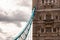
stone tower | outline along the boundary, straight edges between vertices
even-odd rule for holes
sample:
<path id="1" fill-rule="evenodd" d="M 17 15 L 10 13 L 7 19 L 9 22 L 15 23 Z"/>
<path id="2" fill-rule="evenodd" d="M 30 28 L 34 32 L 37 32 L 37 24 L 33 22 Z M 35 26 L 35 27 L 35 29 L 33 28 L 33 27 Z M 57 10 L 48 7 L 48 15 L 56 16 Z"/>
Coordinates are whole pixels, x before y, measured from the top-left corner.
<path id="1" fill-rule="evenodd" d="M 35 14 L 33 22 L 33 40 L 60 40 L 60 0 L 33 0 L 33 6 L 36 6 Z"/>

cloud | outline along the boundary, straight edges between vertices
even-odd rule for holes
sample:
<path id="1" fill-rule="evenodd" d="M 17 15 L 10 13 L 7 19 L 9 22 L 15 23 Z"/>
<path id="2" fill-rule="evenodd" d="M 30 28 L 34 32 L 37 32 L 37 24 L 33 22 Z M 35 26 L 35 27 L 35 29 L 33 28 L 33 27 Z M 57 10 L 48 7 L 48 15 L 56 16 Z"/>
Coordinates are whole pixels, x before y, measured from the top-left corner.
<path id="1" fill-rule="evenodd" d="M 17 33 L 16 31 L 18 31 L 18 27 L 21 27 L 21 22 L 25 22 L 29 20 L 31 15 L 31 9 L 32 7 L 31 6 L 32 4 L 31 4 L 31 1 L 28 0 L 18 0 L 18 1 L 15 0 L 0 0 L 0 26 L 4 32 L 5 30 L 9 32 L 10 29 L 11 33 L 8 34 L 13 35 L 11 34 L 13 32 L 14 35 L 14 31 L 15 31 L 15 33 Z M 5 40 L 5 36 L 8 36 L 8 35 L 6 35 L 4 36 L 3 34 L 1 34 L 2 37 L 0 38 L 1 40 Z M 17 2 L 17 5 L 16 5 L 16 2 Z M 13 23 L 13 24 L 10 24 L 10 23 Z M 13 24 L 16 24 L 16 25 L 13 25 Z M 13 29 L 15 30 L 13 31 Z M 3 39 L 1 39 L 1 38 L 3 38 Z M 19 31 L 20 31 L 20 28 Z M 27 24 L 25 23 L 25 24 Z M 23 25 L 24 26 L 24 24 Z M 16 25 L 18 25 L 16 26 Z M 17 26 L 19 26 L 17 27 Z M 19 3 L 18 2 L 19 2 Z M 21 28 L 22 29 L 22 28 Z M 7 29 L 7 30 L 6 29 Z M 4 38 L 3 37 L 4 37 Z"/>
<path id="2" fill-rule="evenodd" d="M 20 22 L 25 22 L 29 20 L 31 15 L 31 13 L 28 13 L 31 11 L 27 12 L 22 10 L 18 10 L 10 12 L 6 13 L 8 12 L 2 12 L 4 11 L 0 12 L 0 22 L 3 22 L 8 24 L 9 23 L 13 23 L 17 25 L 18 27 L 22 27 L 21 26 Z M 27 11 L 28 11 L 28 10 L 27 9 Z"/>
<path id="3" fill-rule="evenodd" d="M 19 11 L 20 12 L 16 12 L 16 15 L 15 13 L 11 15 L 13 16 L 6 16 L 9 14 L 6 15 L 0 14 L 0 21 L 9 22 L 21 21 L 28 21 L 30 17 L 30 16 L 27 12 L 27 15 L 25 12 Z"/>
<path id="4" fill-rule="evenodd" d="M 22 6 L 31 7 L 32 5 L 32 0 L 16 0 L 17 4 L 17 5 Z"/>
<path id="5" fill-rule="evenodd" d="M 7 10 L 6 8 L 6 11 L 4 10 L 5 7 L 1 8 L 2 9 L 2 12 L 4 12 L 5 11 L 5 13 L 0 13 L 0 21 L 3 21 L 3 22 L 28 21 L 31 14 L 31 4 L 30 4 L 31 2 L 28 1 L 28 0 L 25 0 L 25 1 L 24 0 L 17 0 L 17 3 L 16 0 L 15 1 L 14 0 L 12 1 L 13 2 L 13 4 L 16 4 L 19 3 L 21 1 L 20 5 L 15 5 L 16 6 L 15 9 L 14 8 L 10 10 L 10 9 Z M 9 2 L 9 4 L 11 3 L 9 1 L 6 0 L 6 2 Z M 30 7 L 26 5 L 30 5 Z M 7 3 L 5 4 L 7 6 Z M 23 7 L 22 5 L 24 5 Z M 8 7 L 10 8 L 9 6 Z M 12 6 L 10 5 L 12 7 Z M 3 2 L 3 1 L 2 1 Z M 13 1 L 14 1 L 14 2 Z M 5 3 L 5 2 L 4 3 Z M 2 5 L 1 5 L 2 6 Z M 0 10 L 1 11 L 1 10 Z M 9 11 L 8 11 L 9 10 Z M 5 15 L 4 15 L 5 14 Z M 11 15 L 10 14 L 11 14 Z"/>
<path id="6" fill-rule="evenodd" d="M 25 6 L 30 7 L 32 6 L 32 0 L 23 0 L 21 6 Z"/>
<path id="7" fill-rule="evenodd" d="M 10 23 L 14 23 L 18 25 L 19 27 L 20 25 L 19 21 L 20 22 L 25 22 L 29 20 L 31 15 L 32 9 L 31 10 L 32 6 L 31 2 L 32 0 L 31 1 L 25 0 L 2 0 L 0 3 L 0 22 Z"/>

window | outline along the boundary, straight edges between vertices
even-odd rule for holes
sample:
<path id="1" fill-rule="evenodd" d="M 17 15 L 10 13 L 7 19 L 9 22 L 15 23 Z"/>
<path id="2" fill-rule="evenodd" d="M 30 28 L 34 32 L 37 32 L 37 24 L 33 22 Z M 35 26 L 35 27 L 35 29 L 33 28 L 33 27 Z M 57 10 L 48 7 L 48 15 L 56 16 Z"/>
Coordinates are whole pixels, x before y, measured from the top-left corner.
<path id="1" fill-rule="evenodd" d="M 41 32 L 43 33 L 44 32 L 44 28 L 41 28 Z"/>
<path id="2" fill-rule="evenodd" d="M 56 28 L 53 28 L 53 32 L 56 32 Z"/>
<path id="3" fill-rule="evenodd" d="M 46 33 L 51 32 L 51 27 L 46 27 L 46 32 L 48 32 Z"/>
<path id="4" fill-rule="evenodd" d="M 56 16 L 56 19 L 58 19 L 58 16 Z"/>
<path id="5" fill-rule="evenodd" d="M 50 5 L 54 3 L 56 1 L 54 0 L 46 0 L 46 4 L 47 3 Z"/>
<path id="6" fill-rule="evenodd" d="M 44 3 L 44 0 L 42 0 L 42 3 Z"/>
<path id="7" fill-rule="evenodd" d="M 39 16 L 40 21 L 41 20 L 41 16 Z"/>
<path id="8" fill-rule="evenodd" d="M 51 19 L 51 14 L 47 14 L 46 17 L 46 19 L 49 19 L 47 20 Z"/>

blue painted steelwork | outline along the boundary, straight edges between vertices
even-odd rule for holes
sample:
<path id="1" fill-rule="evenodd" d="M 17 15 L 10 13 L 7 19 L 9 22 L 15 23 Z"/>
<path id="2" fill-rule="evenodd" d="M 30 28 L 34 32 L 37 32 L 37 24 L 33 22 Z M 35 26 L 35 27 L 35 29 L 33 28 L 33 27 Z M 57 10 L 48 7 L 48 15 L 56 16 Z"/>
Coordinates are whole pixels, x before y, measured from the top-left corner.
<path id="1" fill-rule="evenodd" d="M 22 40 L 26 40 L 27 37 L 31 27 L 32 21 L 34 17 L 35 8 L 33 8 L 32 13 L 32 15 L 30 19 L 25 28 L 14 40 L 19 40 L 20 37 Z M 22 34 L 23 36 L 25 33 L 25 37 L 23 38 Z M 26 30 L 26 34 L 25 32 Z"/>

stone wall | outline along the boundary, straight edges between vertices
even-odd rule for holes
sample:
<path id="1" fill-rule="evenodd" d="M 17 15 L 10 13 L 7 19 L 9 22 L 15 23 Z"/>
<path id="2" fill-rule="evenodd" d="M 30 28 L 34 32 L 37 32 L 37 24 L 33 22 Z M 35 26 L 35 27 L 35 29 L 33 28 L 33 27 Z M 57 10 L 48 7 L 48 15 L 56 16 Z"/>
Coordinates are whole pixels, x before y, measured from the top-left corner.
<path id="1" fill-rule="evenodd" d="M 35 12 L 34 20 L 33 20 L 33 40 L 60 40 L 59 36 L 60 37 L 60 10 L 59 7 L 60 7 L 60 0 L 55 0 L 55 4 L 54 5 L 52 5 L 53 6 L 53 8 L 51 7 L 51 5 L 45 5 L 45 4 L 41 4 L 42 1 L 41 0 L 37 0 L 37 4 L 36 7 L 37 8 Z M 50 27 L 51 28 L 51 31 L 48 29 L 48 31 L 46 31 L 47 29 L 45 29 Z M 49 15 L 51 15 L 51 17 Z M 54 28 L 56 28 L 55 30 Z M 47 15 L 48 15 L 48 16 Z M 43 28 L 43 29 L 42 28 Z M 42 30 L 41 30 L 42 29 Z M 44 30 L 44 31 L 43 31 Z M 55 32 L 54 32 L 55 31 Z"/>

